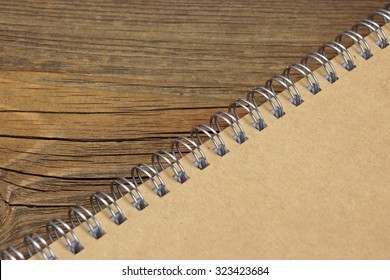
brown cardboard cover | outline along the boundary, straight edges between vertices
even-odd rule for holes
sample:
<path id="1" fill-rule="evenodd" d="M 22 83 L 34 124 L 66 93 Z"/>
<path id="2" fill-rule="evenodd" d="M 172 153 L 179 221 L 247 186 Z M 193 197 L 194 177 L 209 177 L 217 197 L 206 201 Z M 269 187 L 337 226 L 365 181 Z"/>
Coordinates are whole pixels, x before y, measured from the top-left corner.
<path id="1" fill-rule="evenodd" d="M 62 239 L 51 245 L 59 259 L 390 259 L 390 155 L 390 105 L 389 101 L 390 47 L 379 49 L 369 37 L 374 56 L 366 61 L 358 56 L 356 45 L 351 51 L 356 60 L 357 67 L 350 73 L 340 66 L 340 56 L 332 61 L 336 64 L 340 80 L 330 85 L 322 76 L 322 70 L 316 70 L 322 90 L 316 95 L 309 93 L 300 81 L 299 87 L 305 101 L 301 106 L 295 107 L 288 102 L 286 92 L 279 95 L 287 114 L 280 119 L 276 119 L 268 113 L 270 108 L 267 103 L 259 108 L 264 114 L 268 127 L 259 133 L 251 125 L 248 116 L 241 120 L 249 140 L 240 145 L 231 139 L 232 133 L 228 129 L 221 133 L 230 151 L 226 156 L 220 157 L 210 151 L 210 142 L 202 146 L 211 165 L 202 171 L 195 168 L 192 159 L 187 156 L 181 161 L 190 177 L 183 185 L 173 180 L 171 170 L 161 173 L 171 193 L 162 198 L 156 197 L 148 183 L 139 188 L 150 205 L 141 212 L 130 205 L 130 198 L 126 196 L 118 201 L 128 220 L 119 226 L 110 221 L 107 209 L 96 215 L 107 234 L 97 241 L 88 235 L 86 224 L 74 229 L 85 249 L 75 256 L 65 249 L 65 243 Z"/>

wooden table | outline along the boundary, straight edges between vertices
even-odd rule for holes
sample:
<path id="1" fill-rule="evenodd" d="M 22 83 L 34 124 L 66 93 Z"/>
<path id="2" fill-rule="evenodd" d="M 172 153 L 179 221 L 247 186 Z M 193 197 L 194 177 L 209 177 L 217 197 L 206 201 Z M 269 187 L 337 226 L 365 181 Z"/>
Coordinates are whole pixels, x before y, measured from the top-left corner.
<path id="1" fill-rule="evenodd" d="M 224 110 L 233 99 L 245 96 L 245 92 L 283 70 L 285 66 L 299 61 L 304 54 L 316 50 L 322 43 L 331 40 L 339 33 L 377 9 L 383 7 L 384 2 L 375 0 L 359 1 L 342 0 L 334 1 L 210 1 L 120 1 L 55 1 L 42 0 L 38 1 L 0 1 L 0 124 L 0 247 L 13 245 L 25 252 L 22 245 L 23 236 L 34 231 L 45 236 L 45 222 L 57 216 L 67 221 L 67 209 L 76 204 L 88 205 L 90 194 L 99 190 L 108 190 L 111 181 L 116 177 L 128 175 L 131 166 L 141 162 L 150 162 L 151 154 L 160 148 L 168 148 L 171 141 L 181 135 L 187 135 L 194 125 L 208 121 L 209 116 L 218 110 Z"/>

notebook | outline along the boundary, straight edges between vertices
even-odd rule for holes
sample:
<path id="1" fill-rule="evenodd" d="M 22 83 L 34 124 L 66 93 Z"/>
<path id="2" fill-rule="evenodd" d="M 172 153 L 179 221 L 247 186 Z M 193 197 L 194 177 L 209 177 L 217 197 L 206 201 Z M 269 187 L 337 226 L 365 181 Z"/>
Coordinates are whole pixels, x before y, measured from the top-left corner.
<path id="1" fill-rule="evenodd" d="M 56 218 L 47 223 L 48 236 L 40 236 L 34 233 L 24 237 L 29 256 L 24 256 L 12 246 L 2 251 L 2 259 L 278 259 L 390 259 L 390 174 L 390 127 L 389 98 L 390 54 L 386 34 L 390 34 L 390 25 L 381 23 L 390 21 L 390 12 L 385 7 L 338 36 L 284 71 L 229 105 L 226 112 L 218 112 L 210 118 L 210 123 L 198 126 L 188 135 L 173 142 L 170 149 L 157 151 L 151 158 L 151 164 L 141 164 L 129 171 L 129 176 L 113 182 L 111 194 L 100 192 L 91 195 L 91 208 L 76 206 L 69 210 L 70 224 Z M 296 82 L 292 80 L 294 71 L 304 78 Z M 343 47 L 349 40 L 354 43 L 350 48 Z M 330 59 L 332 51 L 337 53 L 336 58 Z"/>

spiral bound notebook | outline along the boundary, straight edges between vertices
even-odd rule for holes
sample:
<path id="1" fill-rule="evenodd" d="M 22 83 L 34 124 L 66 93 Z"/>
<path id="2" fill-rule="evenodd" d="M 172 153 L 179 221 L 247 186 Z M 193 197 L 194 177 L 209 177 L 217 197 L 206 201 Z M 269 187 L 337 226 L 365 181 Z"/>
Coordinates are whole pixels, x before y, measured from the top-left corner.
<path id="1" fill-rule="evenodd" d="M 47 237 L 33 233 L 25 237 L 25 243 L 31 259 L 289 259 L 390 259 L 390 176 L 388 170 L 390 163 L 390 127 L 389 98 L 390 54 L 386 34 L 390 34 L 390 25 L 379 26 L 380 21 L 390 22 L 390 13 L 382 8 L 367 20 L 363 20 L 304 58 L 298 63 L 286 68 L 282 75 L 277 75 L 248 93 L 245 98 L 234 101 L 225 112 L 218 112 L 210 118 L 210 124 L 196 126 L 188 137 L 182 137 L 173 142 L 170 151 L 161 150 L 152 156 L 152 165 L 142 164 L 133 168 L 127 178 L 121 178 L 113 182 L 111 194 L 100 192 L 91 195 L 91 209 L 75 206 L 69 210 L 70 224 L 56 218 L 47 223 Z M 20 259 L 25 257 L 12 246 L 2 252 L 2 259 Z M 294 71 L 304 77 L 299 82 L 293 83 L 290 76 Z M 335 50 L 339 55 L 331 60 L 327 59 L 329 50 Z M 348 49 L 344 47 L 346 38 L 355 43 Z M 371 33 L 366 38 L 359 34 L 364 28 Z M 277 95 L 277 84 L 286 89 Z M 260 106 L 258 97 L 264 97 L 267 101 Z M 321 67 L 312 72 L 315 63 Z M 248 113 L 240 119 L 242 112 Z"/>

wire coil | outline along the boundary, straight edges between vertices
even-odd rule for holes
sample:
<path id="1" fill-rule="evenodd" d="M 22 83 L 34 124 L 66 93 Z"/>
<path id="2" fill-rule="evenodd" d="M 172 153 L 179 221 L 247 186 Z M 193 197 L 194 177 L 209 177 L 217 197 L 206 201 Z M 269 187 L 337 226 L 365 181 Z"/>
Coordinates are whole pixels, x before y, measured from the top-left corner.
<path id="1" fill-rule="evenodd" d="M 50 242 L 54 242 L 56 240 L 53 238 L 53 234 L 57 240 L 58 239 L 62 237 L 64 238 L 67 244 L 67 249 L 73 253 L 74 254 L 76 254 L 85 248 L 81 245 L 81 244 L 77 236 L 70 227 L 70 226 L 60 219 L 56 218 L 47 223 L 46 226 L 47 235 L 49 238 Z"/>
<path id="2" fill-rule="evenodd" d="M 98 239 L 102 237 L 105 233 L 105 232 L 98 221 L 94 216 L 88 209 L 81 205 L 77 205 L 75 206 L 70 208 L 68 212 L 68 217 L 71 223 L 71 228 L 75 228 L 76 226 L 74 219 L 74 217 L 79 225 L 83 222 L 84 222 L 88 225 L 89 229 L 90 229 L 89 234 L 96 239 Z M 91 219 L 93 221 L 94 225 L 91 223 Z"/>
<path id="3" fill-rule="evenodd" d="M 336 70 L 333 64 L 327 57 L 322 54 L 318 52 L 313 52 L 308 54 L 302 58 L 301 63 L 310 68 L 309 65 L 309 61 L 313 60 L 318 62 L 325 70 L 327 74 L 323 77 L 330 83 L 334 83 L 338 78 L 337 75 Z"/>
<path id="4" fill-rule="evenodd" d="M 130 179 L 121 177 L 111 183 L 111 195 L 101 191 L 91 194 L 90 201 L 92 212 L 83 206 L 77 205 L 69 209 L 68 214 L 70 225 L 57 218 L 50 221 L 46 224 L 47 237 L 50 242 L 63 238 L 66 242 L 66 248 L 75 255 L 84 249 L 73 229 L 84 222 L 88 227 L 90 236 L 96 239 L 103 237 L 105 232 L 95 215 L 106 207 L 111 215 L 110 220 L 119 226 L 127 220 L 121 208 L 116 201 L 127 194 L 132 200 L 131 205 L 140 211 L 146 208 L 148 204 L 139 189 L 145 182 L 145 175 L 153 185 L 152 191 L 161 198 L 169 194 L 169 190 L 159 173 L 168 168 L 172 169 L 176 181 L 183 184 L 190 179 L 179 159 L 184 157 L 183 148 L 192 155 L 196 167 L 201 171 L 210 165 L 200 145 L 204 144 L 201 136 L 206 136 L 214 147 L 213 152 L 222 157 L 229 153 L 227 146 L 219 133 L 222 131 L 221 120 L 234 132 L 233 139 L 239 144 L 245 143 L 248 139 L 240 122 L 239 108 L 245 110 L 250 116 L 253 121 L 252 126 L 260 132 L 268 126 L 258 107 L 260 105 L 258 98 L 264 98 L 272 107 L 271 113 L 277 120 L 286 114 L 282 104 L 277 95 L 275 83 L 279 83 L 290 96 L 289 102 L 296 106 L 301 105 L 304 101 L 299 90 L 292 79 L 292 70 L 303 76 L 307 83 L 306 88 L 313 94 L 318 94 L 321 90 L 319 81 L 310 62 L 314 62 L 324 69 L 326 73 L 323 78 L 330 83 L 335 83 L 338 79 L 338 75 L 331 59 L 327 53 L 327 49 L 333 49 L 344 61 L 342 65 L 346 70 L 351 71 L 356 67 L 353 56 L 343 41 L 348 38 L 361 49 L 359 55 L 367 60 L 372 57 L 371 48 L 361 32 L 362 28 L 376 36 L 375 44 L 382 49 L 389 45 L 386 33 L 377 21 L 378 18 L 385 23 L 390 22 L 390 1 L 384 7 L 371 14 L 368 19 L 361 20 L 350 29 L 342 32 L 335 39 L 322 45 L 317 52 L 312 52 L 303 57 L 300 62 L 287 67 L 281 75 L 276 75 L 266 81 L 264 86 L 259 85 L 247 93 L 246 99 L 241 98 L 231 102 L 226 112 L 218 112 L 211 116 L 208 124 L 199 124 L 192 129 L 189 137 L 180 136 L 171 143 L 170 151 L 160 150 L 153 154 L 151 158 L 152 165 L 142 163 L 132 168 L 130 172 Z M 45 239 L 36 233 L 32 233 L 24 237 L 24 243 L 29 256 L 39 253 L 43 259 L 52 260 L 57 258 L 55 254 Z M 7 260 L 25 259 L 24 255 L 11 245 L 1 252 L 1 259 Z"/>

